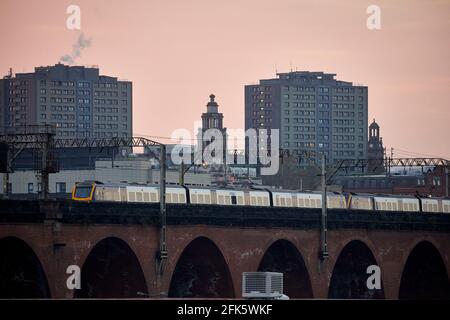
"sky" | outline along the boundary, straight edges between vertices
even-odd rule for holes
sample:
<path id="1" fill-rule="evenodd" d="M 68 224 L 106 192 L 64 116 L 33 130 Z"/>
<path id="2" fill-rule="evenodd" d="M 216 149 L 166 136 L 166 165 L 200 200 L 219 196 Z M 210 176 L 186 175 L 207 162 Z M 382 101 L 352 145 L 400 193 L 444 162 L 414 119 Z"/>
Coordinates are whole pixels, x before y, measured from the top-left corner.
<path id="1" fill-rule="evenodd" d="M 369 98 L 369 123 L 375 118 L 379 125 L 385 146 L 394 149 L 394 156 L 438 156 L 450 158 L 450 0 L 398 0 L 394 1 L 360 0 L 269 0 L 144 0 L 123 1 L 117 0 L 59 1 L 0 0 L 0 75 L 6 75 L 10 67 L 15 72 L 32 72 L 36 66 L 53 65 L 59 62 L 64 55 L 70 54 L 81 33 L 90 42 L 75 60 L 74 65 L 98 65 L 102 74 L 133 81 L 133 132 L 134 136 L 169 137 L 176 129 L 185 128 L 193 132 L 195 122 L 199 120 L 211 93 L 215 93 L 220 111 L 224 113 L 224 125 L 231 129 L 242 129 L 244 125 L 244 85 L 275 77 L 275 73 L 293 70 L 322 71 L 337 74 L 337 79 L 368 86 Z M 69 5 L 78 5 L 81 10 L 81 30 L 70 30 L 65 26 L 69 15 L 65 12 Z M 381 10 L 381 30 L 368 30 L 366 23 L 370 15 L 366 12 L 368 5 L 378 5 Z M 168 143 L 167 139 L 153 138 Z"/>

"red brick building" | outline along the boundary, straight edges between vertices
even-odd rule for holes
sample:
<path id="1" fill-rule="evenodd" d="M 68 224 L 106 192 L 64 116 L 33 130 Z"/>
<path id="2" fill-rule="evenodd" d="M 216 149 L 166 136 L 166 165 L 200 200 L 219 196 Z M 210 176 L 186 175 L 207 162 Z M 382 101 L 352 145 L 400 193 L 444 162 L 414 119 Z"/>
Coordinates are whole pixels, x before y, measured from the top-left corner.
<path id="1" fill-rule="evenodd" d="M 341 185 L 344 192 L 367 193 L 397 194 L 414 195 L 418 193 L 423 196 L 448 197 L 449 193 L 449 173 L 444 167 L 438 166 L 423 171 L 417 174 L 402 174 L 404 173 L 391 174 L 390 176 L 384 175 L 356 176 L 336 177 L 332 183 L 336 185 Z"/>

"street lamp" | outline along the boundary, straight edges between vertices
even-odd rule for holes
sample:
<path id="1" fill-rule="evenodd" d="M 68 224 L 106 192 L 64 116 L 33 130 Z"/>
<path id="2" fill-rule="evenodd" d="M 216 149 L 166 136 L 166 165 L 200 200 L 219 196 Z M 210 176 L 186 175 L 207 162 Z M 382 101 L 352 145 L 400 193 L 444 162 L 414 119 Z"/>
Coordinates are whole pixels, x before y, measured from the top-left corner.
<path id="1" fill-rule="evenodd" d="M 194 166 L 205 168 L 207 167 L 207 163 L 203 162 L 200 164 L 195 164 L 195 161 L 190 164 L 187 167 L 184 163 L 184 161 L 182 161 L 180 165 L 179 179 L 179 183 L 180 185 L 184 185 L 184 176 L 189 170 L 191 168 Z"/>
<path id="2" fill-rule="evenodd" d="M 322 204 L 321 227 L 321 245 L 320 258 L 322 261 L 327 258 L 329 254 L 327 246 L 327 192 L 326 173 L 325 166 L 326 162 L 326 158 L 324 153 L 322 153 L 321 179 L 322 199 Z"/>

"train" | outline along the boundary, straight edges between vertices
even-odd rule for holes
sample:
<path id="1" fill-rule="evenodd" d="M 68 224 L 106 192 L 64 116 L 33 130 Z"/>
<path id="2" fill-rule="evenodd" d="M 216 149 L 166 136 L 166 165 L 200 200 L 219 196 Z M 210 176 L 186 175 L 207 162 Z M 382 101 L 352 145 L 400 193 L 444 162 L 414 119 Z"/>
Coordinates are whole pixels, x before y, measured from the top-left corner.
<path id="1" fill-rule="evenodd" d="M 166 203 L 173 204 L 215 205 L 234 206 L 284 207 L 301 208 L 322 208 L 322 194 L 318 192 L 309 192 L 290 190 L 283 190 L 258 187 L 254 187 L 247 189 L 195 187 L 180 185 L 166 185 Z M 378 211 L 393 211 L 435 213 L 450 213 L 450 198 L 427 198 L 418 196 L 396 195 L 344 194 L 332 192 L 328 192 L 326 203 L 328 209 L 336 209 Z M 83 181 L 75 184 L 72 190 L 72 200 L 84 202 L 118 202 L 141 203 L 159 203 L 159 185 L 144 185 L 120 183 L 104 183 L 97 181 Z"/>

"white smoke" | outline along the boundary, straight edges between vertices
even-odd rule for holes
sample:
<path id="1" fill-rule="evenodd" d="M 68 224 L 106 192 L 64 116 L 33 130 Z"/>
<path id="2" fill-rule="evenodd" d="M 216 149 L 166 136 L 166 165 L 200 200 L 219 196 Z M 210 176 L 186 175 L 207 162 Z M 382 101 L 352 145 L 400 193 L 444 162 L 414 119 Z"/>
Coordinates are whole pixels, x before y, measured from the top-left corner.
<path id="1" fill-rule="evenodd" d="M 81 51 L 86 48 L 90 47 L 92 39 L 93 38 L 86 38 L 84 34 L 85 33 L 81 33 L 78 38 L 78 39 L 74 45 L 73 43 L 73 48 L 71 54 L 67 54 L 61 57 L 60 60 L 68 64 L 74 64 L 75 60 L 79 57 L 81 56 Z"/>

